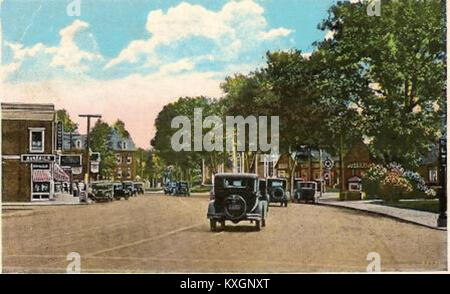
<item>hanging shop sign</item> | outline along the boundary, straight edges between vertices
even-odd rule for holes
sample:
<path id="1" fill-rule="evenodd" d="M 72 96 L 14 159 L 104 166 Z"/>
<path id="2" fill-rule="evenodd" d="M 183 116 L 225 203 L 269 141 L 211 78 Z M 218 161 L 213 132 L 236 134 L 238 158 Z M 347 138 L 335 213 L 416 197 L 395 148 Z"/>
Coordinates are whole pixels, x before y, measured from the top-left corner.
<path id="1" fill-rule="evenodd" d="M 32 154 L 22 154 L 21 157 L 21 162 L 28 163 L 40 163 L 51 162 L 55 162 L 56 158 L 57 157 L 53 154 L 38 154 L 40 155 Z"/>

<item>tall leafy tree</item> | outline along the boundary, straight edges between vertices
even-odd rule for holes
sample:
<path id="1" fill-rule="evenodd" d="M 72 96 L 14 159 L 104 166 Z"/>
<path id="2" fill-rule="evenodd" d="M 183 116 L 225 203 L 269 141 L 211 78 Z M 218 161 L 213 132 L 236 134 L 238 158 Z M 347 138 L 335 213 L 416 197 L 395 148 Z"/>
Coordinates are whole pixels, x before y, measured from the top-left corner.
<path id="1" fill-rule="evenodd" d="M 359 3 L 339 2 L 330 9 L 329 18 L 320 25 L 322 29 L 334 32 L 334 38 L 323 42 L 318 46 L 325 51 L 335 71 L 334 82 L 338 84 L 337 78 L 342 81 L 342 99 L 357 106 L 363 119 L 364 134 L 371 140 L 370 147 L 375 158 L 382 163 L 397 161 L 410 168 L 417 167 L 420 158 L 437 139 L 440 129 L 442 112 L 445 107 L 445 99 L 442 99 L 445 88 L 444 34 L 445 26 L 442 15 L 443 1 L 433 0 L 412 0 L 394 1 L 382 0 L 382 17 L 368 17 L 366 11 L 367 3 Z M 365 81 L 371 92 L 364 95 L 353 95 L 362 88 L 344 84 L 353 80 L 354 76 L 360 81 Z"/>
<path id="2" fill-rule="evenodd" d="M 100 119 L 96 121 L 96 122 L 93 128 L 90 133 L 90 148 L 95 151 L 100 153 L 101 157 L 100 170 L 99 172 L 102 177 L 107 178 L 111 177 L 116 166 L 116 162 L 114 154 L 109 145 L 109 139 L 112 129 L 107 123 Z"/>
<path id="3" fill-rule="evenodd" d="M 69 114 L 66 109 L 61 109 L 56 111 L 57 120 L 62 122 L 64 130 L 65 133 L 75 132 L 78 128 L 78 124 L 72 121 L 72 120 Z"/>

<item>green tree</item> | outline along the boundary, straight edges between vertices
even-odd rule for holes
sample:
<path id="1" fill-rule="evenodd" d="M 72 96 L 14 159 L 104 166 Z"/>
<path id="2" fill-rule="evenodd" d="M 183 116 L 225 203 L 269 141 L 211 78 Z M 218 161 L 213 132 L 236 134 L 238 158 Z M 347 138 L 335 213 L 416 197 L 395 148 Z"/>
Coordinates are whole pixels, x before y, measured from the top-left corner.
<path id="1" fill-rule="evenodd" d="M 96 121 L 96 122 L 93 128 L 90 133 L 90 149 L 101 154 L 100 172 L 100 175 L 105 178 L 111 177 L 116 166 L 116 161 L 115 156 L 109 145 L 109 139 L 111 134 L 112 128 L 105 122 L 100 119 Z"/>
<path id="2" fill-rule="evenodd" d="M 78 124 L 72 121 L 72 120 L 66 109 L 59 109 L 61 110 L 57 110 L 56 114 L 57 120 L 62 122 L 64 130 L 65 133 L 75 132 L 78 128 Z"/>
<path id="3" fill-rule="evenodd" d="M 442 111 L 446 108 L 444 96 L 445 90 L 445 77 L 444 42 L 445 24 L 442 15 L 443 1 L 433 0 L 414 0 L 392 1 L 381 1 L 382 17 L 368 17 L 366 11 L 367 3 L 359 3 L 339 2 L 331 7 L 329 17 L 321 25 L 322 29 L 334 32 L 334 38 L 323 42 L 318 46 L 327 57 L 335 74 L 334 84 L 341 80 L 342 97 L 348 105 L 355 105 L 362 115 L 364 133 L 371 141 L 370 146 L 373 156 L 381 163 L 396 161 L 409 168 L 416 168 L 420 158 L 436 140 L 440 132 Z M 365 81 L 366 89 L 345 83 L 353 82 L 355 78 L 360 81 Z M 360 90 L 366 91 L 369 85 L 370 93 L 354 93 Z"/>
<path id="4" fill-rule="evenodd" d="M 130 138 L 130 134 L 129 133 L 126 129 L 125 124 L 122 120 L 118 119 L 113 125 L 112 127 L 118 131 L 120 136 L 123 138 Z"/>

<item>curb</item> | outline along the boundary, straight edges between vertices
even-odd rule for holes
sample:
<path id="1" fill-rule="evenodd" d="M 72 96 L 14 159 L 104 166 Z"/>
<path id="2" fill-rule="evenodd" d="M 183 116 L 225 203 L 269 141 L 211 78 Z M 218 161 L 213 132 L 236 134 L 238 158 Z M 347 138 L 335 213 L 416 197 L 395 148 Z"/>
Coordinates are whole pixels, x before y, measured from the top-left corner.
<path id="1" fill-rule="evenodd" d="M 340 208 L 363 212 L 369 214 L 390 218 L 400 222 L 412 224 L 432 229 L 440 231 L 447 231 L 447 228 L 443 228 L 435 226 L 432 226 L 403 218 L 381 212 L 372 211 L 364 209 L 352 207 L 338 205 L 330 203 L 322 202 L 317 202 L 314 204 L 325 206 Z"/>

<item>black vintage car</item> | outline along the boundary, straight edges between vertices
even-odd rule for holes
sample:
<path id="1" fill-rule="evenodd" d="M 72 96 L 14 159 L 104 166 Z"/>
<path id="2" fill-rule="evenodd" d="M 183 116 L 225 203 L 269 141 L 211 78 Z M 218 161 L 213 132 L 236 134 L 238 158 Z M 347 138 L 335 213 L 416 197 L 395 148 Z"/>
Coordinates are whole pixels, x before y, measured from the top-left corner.
<path id="1" fill-rule="evenodd" d="M 303 181 L 297 180 L 295 181 L 294 182 L 294 190 L 293 201 L 296 202 L 304 201 L 305 203 L 310 202 L 314 203 L 315 201 L 315 196 L 317 188 L 317 183 L 313 181 Z"/>
<path id="2" fill-rule="evenodd" d="M 130 181 L 125 181 L 123 182 L 122 182 L 124 190 L 125 189 L 126 189 L 130 191 L 130 195 L 133 196 L 137 196 L 137 190 L 134 184 L 134 182 Z"/>
<path id="3" fill-rule="evenodd" d="M 190 196 L 190 193 L 189 186 L 188 182 L 184 181 L 180 181 L 176 182 L 176 185 L 172 194 L 175 195 Z"/>
<path id="4" fill-rule="evenodd" d="M 95 182 L 90 185 L 89 197 L 95 201 L 97 202 L 104 201 L 108 202 L 114 200 L 113 195 L 114 195 L 113 184 L 109 182 Z"/>
<path id="5" fill-rule="evenodd" d="M 210 221 L 210 227 L 211 231 L 216 231 L 216 225 L 218 221 L 221 225 L 224 230 L 226 219 L 235 223 L 248 220 L 252 222 L 255 221 L 257 231 L 266 225 L 267 209 L 268 205 L 266 196 L 261 193 L 257 175 L 253 174 L 241 174 L 224 173 L 220 174 L 216 174 L 214 178 L 214 191 L 212 196 L 213 200 L 210 201 L 208 209 L 207 217 Z"/>
<path id="6" fill-rule="evenodd" d="M 123 199 L 128 200 L 129 197 L 131 197 L 131 192 L 129 189 L 125 189 L 123 183 L 121 182 L 115 182 L 114 184 L 113 182 L 114 194 L 114 199 L 116 200 L 120 200 L 121 198 L 125 198 Z"/>
<path id="7" fill-rule="evenodd" d="M 141 182 L 135 182 L 134 185 L 137 192 L 137 194 L 144 194 L 144 184 Z"/>
<path id="8" fill-rule="evenodd" d="M 290 200 L 289 193 L 290 192 L 286 191 L 287 186 L 287 182 L 285 179 L 277 178 L 268 178 L 267 181 L 267 192 L 269 195 L 269 203 L 280 203 L 281 207 L 282 206 L 288 207 L 288 201 Z"/>
<path id="9" fill-rule="evenodd" d="M 176 182 L 172 181 L 169 182 L 168 181 L 164 187 L 164 194 L 167 195 L 172 195 L 174 192 L 176 188 Z"/>

